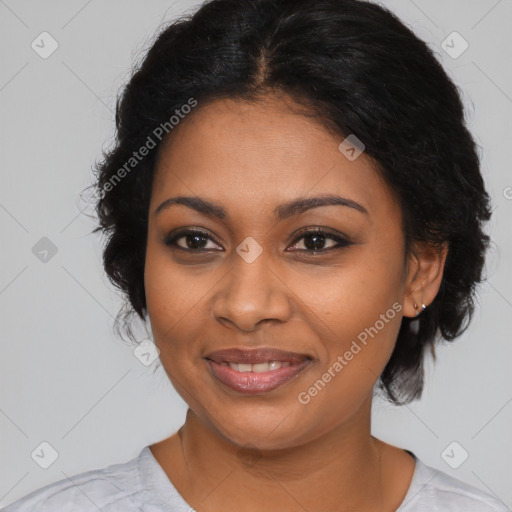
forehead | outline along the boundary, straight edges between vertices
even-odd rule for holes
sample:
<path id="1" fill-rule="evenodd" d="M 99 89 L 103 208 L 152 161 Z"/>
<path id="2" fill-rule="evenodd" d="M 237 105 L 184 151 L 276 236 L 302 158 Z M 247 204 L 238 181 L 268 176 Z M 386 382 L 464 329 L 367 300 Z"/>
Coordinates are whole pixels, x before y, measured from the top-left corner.
<path id="1" fill-rule="evenodd" d="M 228 99 L 218 100 L 196 108 L 164 142 L 160 150 L 154 183 L 152 203 L 165 200 L 169 195 L 197 195 L 210 198 L 235 210 L 250 204 L 264 210 L 291 199 L 319 194 L 336 193 L 364 205 L 368 209 L 393 208 L 393 200 L 390 191 L 379 175 L 375 162 L 363 153 L 351 162 L 338 148 L 344 137 L 329 132 L 315 116 L 306 113 L 290 100 L 269 97 L 256 102 Z"/>

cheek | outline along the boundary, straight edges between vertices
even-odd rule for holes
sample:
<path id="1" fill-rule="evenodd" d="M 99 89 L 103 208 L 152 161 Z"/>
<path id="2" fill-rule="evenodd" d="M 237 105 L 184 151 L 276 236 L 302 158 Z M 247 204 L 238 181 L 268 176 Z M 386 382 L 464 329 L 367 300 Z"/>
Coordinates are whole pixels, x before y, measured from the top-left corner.
<path id="1" fill-rule="evenodd" d="M 365 248 L 353 253 L 342 264 L 306 272 L 299 268 L 287 275 L 286 282 L 291 283 L 294 294 L 300 298 L 306 310 L 310 309 L 315 315 L 308 315 L 312 319 L 318 319 L 323 322 L 327 331 L 334 335 L 340 335 L 344 338 L 356 335 L 367 327 L 371 326 L 395 303 L 400 302 L 403 291 L 403 274 L 400 256 L 375 256 L 373 249 Z M 388 316 L 391 323 L 399 323 L 395 307 Z"/>
<path id="2" fill-rule="evenodd" d="M 147 246 L 144 276 L 145 290 L 149 316 L 158 324 L 167 324 L 167 328 L 180 320 L 187 312 L 192 310 L 204 294 L 203 283 L 209 278 L 206 272 L 203 277 L 198 277 L 196 269 L 193 276 L 185 266 L 180 266 L 173 259 L 167 248 L 155 241 L 150 241 Z"/>
<path id="3" fill-rule="evenodd" d="M 180 346 L 179 341 L 183 339 L 189 339 L 194 336 L 194 330 L 198 328 L 198 322 L 194 321 L 194 317 L 198 315 L 204 307 L 205 281 L 197 278 L 193 279 L 189 276 L 186 270 L 178 268 L 176 264 L 172 262 L 169 255 L 163 250 L 150 243 L 147 249 L 144 278 L 146 298 L 148 313 L 156 343 L 162 353 L 163 358 L 168 350 L 178 350 Z M 208 279 L 207 274 L 204 279 Z"/>
<path id="4" fill-rule="evenodd" d="M 193 386 L 201 376 L 197 361 L 197 346 L 192 342 L 200 337 L 200 333 L 202 322 L 198 321 L 198 317 L 205 314 L 204 289 L 198 284 L 197 280 L 190 279 L 186 272 L 177 268 L 171 261 L 169 255 L 157 247 L 153 247 L 149 243 L 147 251 L 144 277 L 148 314 L 155 343 L 160 352 L 160 360 L 163 367 L 174 387 L 187 403 L 197 406 Z"/>
<path id="5" fill-rule="evenodd" d="M 351 297 L 348 286 L 334 298 L 327 313 L 322 314 L 320 309 L 318 324 L 328 324 L 330 334 L 322 339 L 324 347 L 323 356 L 315 371 L 299 390 L 296 399 L 301 416 L 306 413 L 310 417 L 322 417 L 322 428 L 326 432 L 341 422 L 346 421 L 360 409 L 362 404 L 372 396 L 375 385 L 393 351 L 401 322 L 401 304 L 388 293 L 371 286 L 367 287 L 367 293 L 363 293 L 360 285 L 353 288 L 358 292 Z"/>
<path id="6" fill-rule="evenodd" d="M 328 372 L 324 379 L 334 383 L 328 385 L 334 395 L 341 397 L 354 393 L 360 396 L 369 392 L 388 361 L 394 348 L 401 322 L 403 277 L 399 243 L 385 251 L 363 246 L 360 251 L 354 252 L 340 265 L 317 272 L 314 277 L 289 276 L 289 282 L 294 282 L 293 291 L 303 300 L 305 315 L 312 331 L 322 340 L 321 360 L 314 378 L 321 378 Z"/>

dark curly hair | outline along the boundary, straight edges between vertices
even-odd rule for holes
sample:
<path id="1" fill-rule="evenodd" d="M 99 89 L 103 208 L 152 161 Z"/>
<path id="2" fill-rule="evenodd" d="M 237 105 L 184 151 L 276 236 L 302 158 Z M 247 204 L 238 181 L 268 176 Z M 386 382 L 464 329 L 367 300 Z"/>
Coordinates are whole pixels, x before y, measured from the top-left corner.
<path id="1" fill-rule="evenodd" d="M 401 405 L 421 396 L 424 381 L 423 360 L 428 347 L 435 357 L 434 344 L 441 336 L 450 342 L 466 329 L 474 310 L 476 284 L 481 282 L 485 253 L 490 240 L 481 228 L 491 215 L 489 198 L 484 187 L 475 142 L 465 125 L 463 106 L 457 90 L 428 46 L 386 8 L 366 1 L 344 0 L 214 0 L 204 3 L 196 13 L 174 21 L 161 31 L 117 100 L 115 144 L 97 165 L 95 189 L 99 194 L 96 209 L 100 224 L 93 232 L 102 231 L 107 239 L 102 260 L 108 277 L 129 299 L 115 321 L 130 333 L 130 320 L 135 312 L 144 321 L 147 314 L 144 284 L 144 272 L 149 202 L 158 149 L 165 138 L 154 134 L 172 131 L 170 116 L 185 113 L 184 106 L 195 100 L 199 106 L 223 97 L 253 101 L 270 92 L 283 92 L 343 138 L 353 133 L 366 145 L 366 154 L 372 157 L 401 205 L 407 254 L 412 250 L 412 242 L 423 241 L 437 246 L 448 242 L 449 249 L 440 290 L 432 304 L 416 319 L 403 317 L 395 348 L 378 382 L 391 402 Z M 142 159 L 137 151 L 152 140 L 152 147 Z"/>

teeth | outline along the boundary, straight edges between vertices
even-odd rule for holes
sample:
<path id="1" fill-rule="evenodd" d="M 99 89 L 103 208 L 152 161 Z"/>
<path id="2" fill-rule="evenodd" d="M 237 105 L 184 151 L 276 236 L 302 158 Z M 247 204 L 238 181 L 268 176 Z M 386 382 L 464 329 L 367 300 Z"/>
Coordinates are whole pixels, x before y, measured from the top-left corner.
<path id="1" fill-rule="evenodd" d="M 259 363 L 256 364 L 229 363 L 229 367 L 236 371 L 241 372 L 253 372 L 258 373 L 276 370 L 282 367 L 290 366 L 290 362 L 272 361 L 267 362 Z M 227 365 L 227 363 L 222 363 L 223 365 Z"/>
<path id="2" fill-rule="evenodd" d="M 260 372 L 264 372 L 269 371 L 270 362 L 263 362 L 263 363 L 253 364 L 252 367 L 252 371 L 257 373 Z"/>
<path id="3" fill-rule="evenodd" d="M 252 369 L 252 365 L 250 364 L 238 364 L 238 371 L 241 372 L 250 372 Z"/>

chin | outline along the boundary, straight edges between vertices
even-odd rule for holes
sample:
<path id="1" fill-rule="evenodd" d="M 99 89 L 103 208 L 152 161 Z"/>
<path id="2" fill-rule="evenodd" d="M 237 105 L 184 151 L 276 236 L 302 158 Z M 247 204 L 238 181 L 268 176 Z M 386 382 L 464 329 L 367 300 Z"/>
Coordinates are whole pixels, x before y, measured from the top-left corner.
<path id="1" fill-rule="evenodd" d="M 281 414 L 275 414 L 275 408 L 264 409 L 253 406 L 244 412 L 238 408 L 234 408 L 232 413 L 219 418 L 208 415 L 207 423 L 222 437 L 229 442 L 241 447 L 252 447 L 261 450 L 272 450 L 289 448 L 300 444 L 301 430 L 296 414 L 290 412 L 289 408 Z"/>

